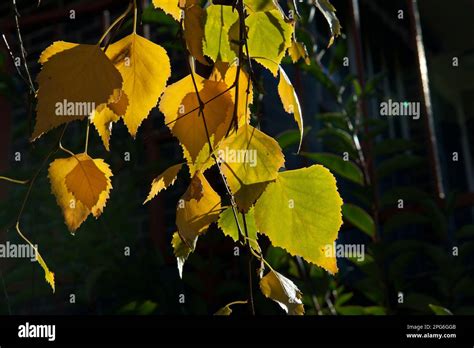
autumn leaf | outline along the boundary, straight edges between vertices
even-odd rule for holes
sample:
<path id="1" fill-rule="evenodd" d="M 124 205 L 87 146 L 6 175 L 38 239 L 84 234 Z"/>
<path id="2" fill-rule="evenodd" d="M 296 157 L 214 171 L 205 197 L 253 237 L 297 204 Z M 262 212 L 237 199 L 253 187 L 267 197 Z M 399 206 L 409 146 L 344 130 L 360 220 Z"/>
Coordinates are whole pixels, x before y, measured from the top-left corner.
<path id="1" fill-rule="evenodd" d="M 166 13 L 172 16 L 175 20 L 179 21 L 181 17 L 181 10 L 179 6 L 179 4 L 180 0 L 153 0 L 152 2 L 155 8 L 157 8 L 161 9 Z"/>
<path id="2" fill-rule="evenodd" d="M 182 163 L 175 165 L 168 168 L 161 174 L 153 180 L 151 188 L 148 196 L 144 203 L 144 204 L 152 199 L 161 191 L 165 189 L 174 184 L 178 174 L 184 164 Z"/>
<path id="3" fill-rule="evenodd" d="M 260 280 L 260 287 L 262 292 L 266 297 L 271 299 L 278 303 L 285 312 L 290 315 L 304 315 L 304 307 L 302 301 L 303 294 L 293 282 L 279 273 L 273 270 L 272 270 Z"/>
<path id="4" fill-rule="evenodd" d="M 107 55 L 119 71 L 123 79 L 123 90 L 128 98 L 129 104 L 123 119 L 131 135 L 135 137 L 138 129 L 142 122 L 148 115 L 153 107 L 155 107 L 159 98 L 166 87 L 166 83 L 171 74 L 170 62 L 167 54 L 164 48 L 134 33 L 133 33 L 109 46 L 107 51 Z"/>
<path id="5" fill-rule="evenodd" d="M 333 253 L 326 255 L 327 248 L 333 245 L 336 239 L 342 222 L 341 207 L 343 202 L 337 190 L 335 177 L 326 169 L 318 164 L 307 168 L 280 172 L 275 181 L 269 184 L 265 191 L 255 205 L 255 222 L 259 231 L 267 235 L 274 246 L 278 246 L 283 248 L 293 255 L 300 256 L 309 262 L 322 267 L 332 273 L 337 273 L 337 263 Z"/>
<path id="6" fill-rule="evenodd" d="M 98 202 L 100 194 L 107 188 L 107 178 L 103 172 L 97 167 L 92 158 L 85 154 L 81 154 L 76 156 L 77 161 L 76 166 L 65 176 L 65 183 L 68 191 L 72 193 L 76 199 L 83 203 L 89 210 Z"/>
<path id="7" fill-rule="evenodd" d="M 49 171 L 49 177 L 51 184 L 52 191 L 56 198 L 57 202 L 61 209 L 67 226 L 71 233 L 74 233 L 77 229 L 87 218 L 91 212 L 97 219 L 102 212 L 109 197 L 109 193 L 112 187 L 110 179 L 112 173 L 106 163 L 101 159 L 92 159 L 86 154 L 79 154 L 68 158 L 57 159 L 50 164 Z M 84 203 L 71 192 L 78 194 L 87 203 Z M 90 184 L 86 182 L 89 177 L 93 178 Z M 103 188 L 101 192 L 97 195 L 98 187 Z M 88 205 L 95 200 L 94 204 L 90 209 Z M 69 182 L 69 188 L 66 183 L 67 177 Z M 86 183 L 82 181 L 75 181 L 85 179 Z M 103 186 L 104 182 L 105 177 L 105 187 Z"/>
<path id="8" fill-rule="evenodd" d="M 176 223 L 180 235 L 183 240 L 188 246 L 192 246 L 196 237 L 205 232 L 210 224 L 218 220 L 221 209 L 221 200 L 219 195 L 215 192 L 201 172 L 197 172 L 192 179 L 190 184 L 187 190 L 178 203 L 176 218 Z"/>
<path id="9" fill-rule="evenodd" d="M 280 74 L 278 88 L 278 92 L 283 105 L 286 112 L 294 115 L 294 117 L 300 131 L 300 140 L 298 148 L 298 152 L 300 151 L 304 133 L 304 129 L 303 122 L 302 112 L 298 97 L 295 91 L 291 82 L 282 67 L 280 65 L 279 72 Z"/>
<path id="10" fill-rule="evenodd" d="M 177 260 L 177 266 L 180 278 L 182 279 L 183 275 L 183 270 L 184 264 L 189 256 L 194 250 L 197 242 L 198 236 L 196 236 L 190 245 L 186 244 L 181 238 L 178 232 L 174 232 L 172 239 L 172 245 L 175 256 Z"/>
<path id="11" fill-rule="evenodd" d="M 247 301 L 235 301 L 231 303 L 230 303 L 225 306 L 221 308 L 216 312 L 215 311 L 214 315 L 219 316 L 227 316 L 231 315 L 232 311 L 231 305 L 232 306 L 238 304 L 246 304 L 249 302 Z"/>
<path id="12" fill-rule="evenodd" d="M 218 158 L 222 163 L 221 167 L 223 173 L 227 179 L 230 189 L 234 193 L 238 192 L 242 185 L 249 185 L 266 182 L 276 179 L 278 170 L 284 165 L 284 157 L 280 147 L 274 139 L 257 129 L 249 125 L 242 125 L 237 132 L 223 140 L 218 149 L 217 154 Z"/>
<path id="13" fill-rule="evenodd" d="M 120 89 L 122 85 L 122 78 L 117 70 L 97 45 L 81 44 L 53 55 L 46 59 L 42 69 L 36 78 L 39 85 L 37 96 L 38 102 L 36 108 L 37 114 L 35 126 L 32 137 L 33 141 L 46 132 L 62 124 L 90 116 L 97 106 L 107 102 L 115 89 Z"/>
<path id="14" fill-rule="evenodd" d="M 178 139 L 187 152 L 184 152 L 186 158 L 189 162 L 193 162 L 197 159 L 198 155 L 204 146 L 208 146 L 208 140 L 203 120 L 199 112 L 199 105 L 198 98 L 195 91 L 192 78 L 190 75 L 167 87 L 160 102 L 159 109 L 165 116 L 165 122 L 173 133 Z M 210 143 L 214 146 L 224 137 L 232 119 L 233 107 L 233 103 L 232 98 L 225 83 L 203 79 L 195 75 L 196 82 L 201 100 L 205 103 L 203 110 L 207 126 L 208 135 L 214 140 Z"/>
<path id="15" fill-rule="evenodd" d="M 44 64 L 54 55 L 60 52 L 70 49 L 79 45 L 80 44 L 62 41 L 57 41 L 55 42 L 54 42 L 49 46 L 42 52 L 38 61 L 40 64 Z"/>
<path id="16" fill-rule="evenodd" d="M 119 120 L 121 116 L 125 115 L 128 105 L 128 96 L 121 90 L 114 90 L 114 92 L 109 99 L 108 104 L 100 104 L 90 118 L 97 131 L 98 132 L 107 151 L 110 151 L 110 139 L 112 131 L 112 125 Z"/>
<path id="17" fill-rule="evenodd" d="M 309 65 L 311 64 L 309 56 L 305 45 L 301 42 L 295 41 L 297 40 L 292 40 L 292 44 L 291 45 L 288 49 L 288 54 L 289 54 L 291 58 L 293 63 L 296 63 L 299 59 L 303 59 L 305 63 L 305 64 Z"/>
<path id="18" fill-rule="evenodd" d="M 204 19 L 205 11 L 197 4 L 193 4 L 186 7 L 185 12 L 183 24 L 184 26 L 184 37 L 189 51 L 192 56 L 196 58 L 199 62 L 205 65 L 209 65 L 203 53 L 204 27 Z"/>
<path id="19" fill-rule="evenodd" d="M 238 125 L 239 127 L 249 123 L 251 114 L 249 106 L 253 103 L 254 94 L 253 93 L 253 86 L 250 78 L 246 71 L 241 68 L 240 70 L 238 83 L 238 105 L 237 109 Z M 210 80 L 224 82 L 228 88 L 233 87 L 236 80 L 237 70 L 238 69 L 237 65 L 228 65 L 230 64 L 219 62 L 221 63 L 216 64 L 214 69 L 209 79 Z M 233 88 L 229 91 L 233 102 L 235 105 L 236 92 L 236 88 Z"/>

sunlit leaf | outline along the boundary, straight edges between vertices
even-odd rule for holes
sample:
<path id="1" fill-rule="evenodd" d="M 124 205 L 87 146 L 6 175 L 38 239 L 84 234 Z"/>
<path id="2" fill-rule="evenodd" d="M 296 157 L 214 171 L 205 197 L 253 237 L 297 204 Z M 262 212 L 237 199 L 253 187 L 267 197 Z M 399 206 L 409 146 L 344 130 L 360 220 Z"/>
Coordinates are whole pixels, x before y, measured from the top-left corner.
<path id="1" fill-rule="evenodd" d="M 62 124 L 76 120 L 84 119 L 92 114 L 96 107 L 108 101 L 114 90 L 122 88 L 122 79 L 118 71 L 98 46 L 81 44 L 72 48 L 64 50 L 49 57 L 37 77 L 39 88 L 37 95 L 38 102 L 36 108 L 37 114 L 35 126 L 32 137 L 33 141 L 46 132 Z"/>
<path id="2" fill-rule="evenodd" d="M 150 191 L 147 198 L 144 203 L 146 203 L 152 199 L 161 191 L 165 189 L 174 184 L 174 183 L 177 178 L 177 176 L 183 165 L 182 163 L 175 165 L 168 168 L 161 174 L 153 180 Z"/>
<path id="3" fill-rule="evenodd" d="M 303 121 L 302 112 L 298 97 L 295 91 L 291 82 L 281 66 L 279 70 L 280 75 L 278 87 L 278 92 L 283 105 L 286 112 L 294 115 L 294 118 L 297 124 L 300 131 L 300 139 L 298 148 L 298 152 L 300 150 L 303 138 Z"/>
<path id="4" fill-rule="evenodd" d="M 178 203 L 176 217 L 176 224 L 180 235 L 184 242 L 191 248 L 197 236 L 205 232 L 210 224 L 218 220 L 221 209 L 221 200 L 219 195 L 212 188 L 202 173 L 197 172 L 192 179 L 190 184 L 187 190 Z"/>
<path id="5" fill-rule="evenodd" d="M 325 248 L 329 245 L 333 245 L 338 235 L 339 228 L 342 224 L 341 207 L 343 202 L 337 190 L 335 179 L 327 169 L 319 165 L 314 165 L 308 168 L 280 172 L 275 182 L 268 184 L 267 188 L 255 205 L 255 221 L 259 232 L 267 235 L 274 246 L 282 247 L 293 255 L 300 256 L 307 261 L 320 266 L 332 273 L 337 273 L 337 265 L 334 255 L 325 255 Z"/>
<path id="6" fill-rule="evenodd" d="M 106 163 L 101 159 L 91 159 L 87 154 L 80 154 L 73 157 L 57 159 L 50 164 L 49 171 L 49 177 L 51 184 L 52 191 L 56 198 L 57 202 L 61 209 L 67 226 L 71 233 L 74 233 L 81 224 L 87 219 L 88 215 L 92 212 L 96 218 L 101 214 L 109 197 L 109 193 L 112 187 L 110 179 L 112 173 Z M 92 160 L 97 168 L 106 177 L 106 187 L 100 194 L 94 206 L 90 209 L 73 195 L 68 189 L 66 185 L 66 178 L 78 165 L 78 160 L 87 161 Z"/>
<path id="7" fill-rule="evenodd" d="M 303 294 L 293 282 L 276 271 L 270 270 L 271 271 L 260 280 L 260 287 L 263 294 L 267 297 L 277 302 L 282 309 L 289 315 L 304 315 L 304 307 L 302 301 Z"/>
<path id="8" fill-rule="evenodd" d="M 166 51 L 160 46 L 139 35 L 133 33 L 129 35 L 109 46 L 107 50 L 107 55 L 120 72 L 123 79 L 123 90 L 128 97 L 129 103 L 123 119 L 131 135 L 135 137 L 138 129 L 142 122 L 156 105 L 160 96 L 166 87 L 166 83 L 171 74 L 170 62 Z"/>

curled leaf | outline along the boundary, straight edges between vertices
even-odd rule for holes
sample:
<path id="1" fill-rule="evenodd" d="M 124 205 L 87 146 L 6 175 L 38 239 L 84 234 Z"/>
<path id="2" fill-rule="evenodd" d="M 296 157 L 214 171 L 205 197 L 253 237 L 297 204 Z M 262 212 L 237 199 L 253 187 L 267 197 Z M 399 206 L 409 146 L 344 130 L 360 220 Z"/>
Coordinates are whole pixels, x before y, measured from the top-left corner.
<path id="1" fill-rule="evenodd" d="M 260 287 L 262 292 L 266 297 L 271 299 L 278 303 L 285 312 L 290 315 L 304 315 L 304 307 L 302 301 L 303 294 L 293 282 L 279 273 L 273 270 L 272 270 L 260 280 Z"/>
<path id="2" fill-rule="evenodd" d="M 153 180 L 151 188 L 148 196 L 144 203 L 144 204 L 152 199 L 161 191 L 165 189 L 174 184 L 178 174 L 184 164 L 182 163 L 175 165 L 168 168 L 161 174 Z"/>

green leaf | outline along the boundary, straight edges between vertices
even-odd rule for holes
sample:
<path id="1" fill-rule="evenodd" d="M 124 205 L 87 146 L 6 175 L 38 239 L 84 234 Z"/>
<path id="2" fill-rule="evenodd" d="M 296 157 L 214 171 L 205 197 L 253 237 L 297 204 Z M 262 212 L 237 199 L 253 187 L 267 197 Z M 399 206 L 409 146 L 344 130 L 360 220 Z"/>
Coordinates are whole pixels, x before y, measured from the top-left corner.
<path id="1" fill-rule="evenodd" d="M 432 310 L 434 314 L 444 316 L 449 315 L 453 315 L 453 313 L 447 309 L 443 307 L 431 304 L 429 304 L 430 309 Z"/>
<path id="2" fill-rule="evenodd" d="M 291 47 L 291 37 L 294 30 L 293 26 L 284 20 L 280 12 L 276 10 L 251 13 L 246 19 L 246 25 L 248 28 L 248 48 L 250 57 L 254 59 L 259 63 L 272 72 L 275 77 L 277 77 L 279 65 L 288 47 Z M 238 37 L 235 33 L 232 37 Z M 235 23 L 234 27 L 238 26 Z"/>
<path id="3" fill-rule="evenodd" d="M 377 178 L 380 179 L 393 174 L 396 172 L 408 169 L 411 169 L 415 167 L 420 167 L 424 162 L 423 158 L 418 156 L 407 154 L 400 154 L 402 155 L 397 155 L 380 163 L 377 169 Z"/>
<path id="4" fill-rule="evenodd" d="M 343 113 L 339 113 L 335 112 L 333 113 L 323 113 L 316 115 L 316 119 L 320 120 L 326 123 L 328 123 L 332 125 L 347 131 L 347 126 L 346 117 Z"/>
<path id="5" fill-rule="evenodd" d="M 372 218 L 366 211 L 359 207 L 355 205 L 349 203 L 345 203 L 342 207 L 342 213 L 344 218 L 357 228 L 371 237 L 374 237 L 375 233 L 375 224 Z"/>
<path id="6" fill-rule="evenodd" d="M 415 148 L 416 144 L 415 142 L 403 139 L 384 139 L 374 145 L 374 151 L 377 156 L 386 155 L 390 155 L 410 150 Z"/>
<path id="7" fill-rule="evenodd" d="M 336 128 L 328 127 L 317 132 L 317 137 L 333 137 L 337 139 L 343 143 L 347 151 L 352 152 L 356 151 L 352 137 L 349 133 L 344 130 Z"/>
<path id="8" fill-rule="evenodd" d="M 285 149 L 291 146 L 298 145 L 300 141 L 300 131 L 290 129 L 283 132 L 276 136 L 275 138 L 279 144 L 282 149 Z M 311 129 L 309 126 L 304 128 L 303 134 L 303 138 L 306 136 Z"/>
<path id="9" fill-rule="evenodd" d="M 236 243 L 239 239 L 239 233 L 233 212 L 231 207 L 229 207 L 223 211 L 220 216 L 218 222 L 219 227 L 225 235 L 231 237 Z M 245 214 L 245 221 L 246 219 L 248 237 L 250 241 L 250 244 L 254 250 L 260 252 L 260 248 L 257 241 L 257 228 L 255 224 L 254 210 L 250 209 L 248 213 Z M 238 221 L 243 233 L 245 234 L 245 227 L 243 219 L 242 214 L 238 212 L 237 215 Z"/>
<path id="10" fill-rule="evenodd" d="M 326 169 L 318 164 L 307 168 L 285 171 L 278 174 L 276 181 L 269 184 L 255 206 L 255 221 L 259 232 L 267 235 L 274 246 L 282 247 L 293 255 L 300 256 L 307 261 L 322 267 L 332 273 L 337 273 L 336 258 L 332 255 L 325 255 L 325 247 L 334 243 L 337 238 L 338 232 L 342 222 L 341 212 L 342 200 L 337 190 L 335 177 Z"/>
<path id="11" fill-rule="evenodd" d="M 429 200 L 431 199 L 430 195 L 423 191 L 415 187 L 407 186 L 401 187 L 403 186 L 398 186 L 386 191 L 382 196 L 380 202 L 382 206 L 393 206 L 398 204 L 398 199 L 403 199 L 404 203 L 405 204 L 409 202 L 420 202 L 424 200 Z"/>
<path id="12" fill-rule="evenodd" d="M 327 153 L 307 153 L 303 152 L 300 154 L 314 161 L 323 165 L 328 168 L 332 172 L 342 177 L 360 185 L 364 185 L 364 176 L 361 170 L 357 165 L 350 161 L 345 161 L 339 156 L 333 154 Z"/>
<path id="13" fill-rule="evenodd" d="M 211 5 L 206 9 L 204 30 L 203 53 L 214 61 L 220 60 L 224 62 L 232 62 L 236 57 L 235 51 L 231 49 L 229 33 L 230 28 L 234 23 L 238 23 L 238 12 L 233 10 L 231 6 Z"/>

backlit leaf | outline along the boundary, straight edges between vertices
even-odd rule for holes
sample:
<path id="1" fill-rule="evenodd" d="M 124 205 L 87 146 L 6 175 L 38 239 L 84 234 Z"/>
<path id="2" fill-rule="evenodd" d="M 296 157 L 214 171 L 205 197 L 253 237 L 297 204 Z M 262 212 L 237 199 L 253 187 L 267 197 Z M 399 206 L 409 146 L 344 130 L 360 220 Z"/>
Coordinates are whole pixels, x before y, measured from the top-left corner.
<path id="1" fill-rule="evenodd" d="M 332 273 L 338 272 L 335 256 L 325 254 L 325 248 L 329 245 L 333 245 L 337 237 L 339 229 L 342 224 L 341 207 L 343 202 L 337 190 L 335 179 L 327 169 L 319 165 L 314 165 L 308 168 L 284 171 L 279 173 L 275 182 L 270 183 L 255 205 L 255 221 L 259 232 L 267 235 L 274 246 L 282 247 L 293 255 L 300 256 L 307 261 L 320 266 Z"/>
<path id="2" fill-rule="evenodd" d="M 210 57 L 213 61 L 232 62 L 236 57 L 236 53 L 231 49 L 229 31 L 232 25 L 238 21 L 238 14 L 236 10 L 233 10 L 231 6 L 211 5 L 206 10 L 204 32 L 203 51 L 206 56 Z"/>
<path id="3" fill-rule="evenodd" d="M 89 210 L 98 202 L 100 194 L 107 189 L 107 176 L 98 168 L 93 159 L 86 154 L 80 154 L 75 157 L 77 161 L 76 166 L 65 176 L 65 183 L 68 191 L 72 193 L 76 199 L 83 203 Z"/>
<path id="4" fill-rule="evenodd" d="M 205 145 L 207 146 L 208 142 L 203 120 L 199 112 L 199 104 L 192 80 L 192 76 L 188 76 L 169 86 L 165 91 L 159 105 L 160 110 L 165 116 L 165 122 L 186 150 L 185 155 L 189 154 L 188 162 L 194 162 Z M 232 118 L 233 108 L 233 103 L 232 98 L 225 83 L 202 79 L 197 75 L 195 75 L 196 83 L 198 87 L 200 97 L 205 104 L 204 111 L 209 136 L 213 136 L 213 147 L 223 138 L 229 127 Z"/>
<path id="5" fill-rule="evenodd" d="M 215 192 L 201 172 L 197 172 L 192 179 L 190 184 L 187 190 L 178 203 L 176 218 L 176 224 L 180 235 L 184 242 L 190 247 L 192 246 L 196 237 L 205 232 L 210 224 L 218 220 L 221 209 L 221 200 L 219 195 Z"/>
<path id="6" fill-rule="evenodd" d="M 172 16 L 175 20 L 179 21 L 181 17 L 181 10 L 179 6 L 179 4 L 180 0 L 152 0 L 152 2 L 155 8 L 157 8 L 161 9 L 166 13 Z"/>
<path id="7" fill-rule="evenodd" d="M 182 163 L 175 165 L 168 168 L 161 174 L 153 180 L 149 194 L 147 198 L 144 203 L 146 203 L 152 199 L 161 191 L 165 189 L 174 184 L 178 174 L 181 169 L 183 165 Z"/>
<path id="8" fill-rule="evenodd" d="M 249 125 L 245 125 L 239 128 L 237 132 L 222 141 L 218 149 L 217 156 L 222 163 L 221 167 L 224 174 L 227 179 L 231 192 L 236 193 L 240 189 L 242 185 L 248 185 L 266 182 L 273 180 L 277 177 L 277 173 L 284 163 L 284 156 L 277 142 L 272 138 L 255 128 Z"/>
<path id="9" fill-rule="evenodd" d="M 120 89 L 122 85 L 122 79 L 120 74 L 98 46 L 81 44 L 55 54 L 47 60 L 37 78 L 39 89 L 37 94 L 38 102 L 36 108 L 37 114 L 35 126 L 32 137 L 33 141 L 46 132 L 62 124 L 87 117 L 100 105 L 107 102 L 115 89 Z"/>
<path id="10" fill-rule="evenodd" d="M 106 176 L 106 188 L 100 194 L 97 201 L 91 210 L 74 196 L 68 189 L 66 185 L 66 176 L 73 171 L 78 164 L 78 159 L 85 160 L 88 156 L 84 154 L 80 154 L 73 157 L 57 159 L 50 164 L 48 175 L 51 183 L 52 191 L 56 198 L 57 202 L 61 209 L 67 226 L 70 232 L 74 233 L 77 229 L 87 218 L 91 212 L 97 218 L 102 212 L 109 197 L 109 193 L 112 187 L 110 179 L 112 173 L 106 163 L 101 159 L 93 159 L 94 164 Z"/>
<path id="11" fill-rule="evenodd" d="M 293 40 L 291 46 L 288 48 L 288 52 L 291 58 L 293 63 L 296 63 L 299 59 L 303 59 L 307 65 L 311 64 L 309 56 L 306 47 L 304 43 Z"/>
<path id="12" fill-rule="evenodd" d="M 194 251 L 198 237 L 196 237 L 189 246 L 182 240 L 178 232 L 174 232 L 172 239 L 172 244 L 175 256 L 177 260 L 177 266 L 180 278 L 182 279 L 183 271 L 184 264 L 191 253 Z"/>
<path id="13" fill-rule="evenodd" d="M 233 242 L 238 242 L 239 238 L 239 233 L 238 229 L 232 209 L 232 207 L 229 207 L 221 213 L 218 222 L 219 227 L 225 235 L 230 237 L 235 241 Z M 257 228 L 255 224 L 254 212 L 252 208 L 248 213 L 245 214 L 245 221 L 247 226 L 247 230 L 248 236 L 242 236 L 248 238 L 250 244 L 254 250 L 260 252 L 260 248 L 257 241 Z M 245 234 L 245 225 L 243 219 L 242 214 L 238 212 L 237 217 L 243 234 Z"/>
<path id="14" fill-rule="evenodd" d="M 248 48 L 250 57 L 254 59 L 263 66 L 271 71 L 275 77 L 278 73 L 278 67 L 288 47 L 291 47 L 291 37 L 294 30 L 293 26 L 285 21 L 278 10 L 274 10 L 263 12 L 255 12 L 249 15 L 245 22 L 248 27 Z"/>
<path id="15" fill-rule="evenodd" d="M 280 69 L 280 75 L 278 87 L 278 92 L 283 105 L 286 112 L 294 115 L 294 117 L 300 131 L 300 139 L 298 148 L 298 152 L 300 150 L 303 138 L 303 130 L 304 132 L 303 124 L 303 120 L 301 108 L 298 97 L 295 91 L 291 82 L 281 66 Z"/>
<path id="16" fill-rule="evenodd" d="M 135 137 L 138 129 L 142 122 L 156 105 L 160 96 L 166 87 L 166 83 L 171 74 L 170 62 L 166 51 L 160 46 L 139 35 L 133 33 L 129 35 L 109 46 L 107 50 L 107 55 L 120 72 L 123 79 L 123 90 L 128 97 L 129 104 L 123 119 L 131 135 Z"/>
<path id="17" fill-rule="evenodd" d="M 271 299 L 278 303 L 285 312 L 290 315 L 304 315 L 304 307 L 302 301 L 303 294 L 293 282 L 276 271 L 272 270 L 260 280 L 260 287 L 262 292 L 266 297 Z"/>

